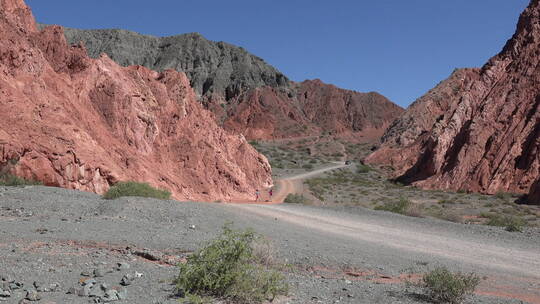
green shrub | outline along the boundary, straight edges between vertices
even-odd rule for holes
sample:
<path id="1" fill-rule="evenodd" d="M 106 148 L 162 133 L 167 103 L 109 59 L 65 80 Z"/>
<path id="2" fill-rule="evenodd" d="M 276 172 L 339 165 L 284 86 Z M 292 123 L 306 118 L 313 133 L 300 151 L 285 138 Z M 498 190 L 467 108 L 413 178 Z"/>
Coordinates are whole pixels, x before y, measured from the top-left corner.
<path id="1" fill-rule="evenodd" d="M 188 296 L 206 297 L 210 296 L 229 300 L 235 303 L 261 303 L 267 300 L 273 300 L 276 296 L 288 294 L 288 285 L 284 280 L 283 275 L 276 271 L 272 270 L 260 263 L 260 258 L 254 252 L 254 244 L 261 241 L 261 237 L 250 230 L 240 231 L 233 230 L 230 225 L 226 225 L 221 236 L 212 241 L 206 246 L 188 257 L 186 263 L 180 265 L 179 275 L 175 281 L 179 290 L 183 290 Z"/>
<path id="2" fill-rule="evenodd" d="M 356 170 L 358 174 L 364 174 L 369 172 L 372 171 L 372 168 L 366 165 L 362 164 L 358 164 L 357 169 L 358 170 Z"/>
<path id="3" fill-rule="evenodd" d="M 403 198 L 401 198 L 397 201 L 387 202 L 380 206 L 375 207 L 374 209 L 377 210 L 386 211 L 401 214 L 406 214 L 407 210 L 410 208 L 412 203 L 407 199 Z"/>
<path id="4" fill-rule="evenodd" d="M 438 267 L 423 276 L 421 284 L 429 298 L 435 303 L 445 303 L 458 304 L 463 302 L 467 296 L 472 294 L 480 282 L 480 278 L 474 273 L 467 274 L 450 272 L 446 267 Z"/>
<path id="5" fill-rule="evenodd" d="M 502 200 L 506 200 L 510 198 L 511 196 L 511 194 L 509 193 L 501 192 L 497 192 L 495 195 L 495 197 Z"/>
<path id="6" fill-rule="evenodd" d="M 128 182 L 120 182 L 110 188 L 107 193 L 103 194 L 103 198 L 108 199 L 114 199 L 127 196 L 147 197 L 161 199 L 169 199 L 171 194 L 169 191 L 165 190 L 157 189 L 152 187 L 146 183 L 141 183 L 130 181 Z"/>
<path id="7" fill-rule="evenodd" d="M 0 177 L 0 186 L 16 186 L 37 185 L 41 185 L 43 184 L 39 181 L 31 180 L 27 180 L 11 174 L 1 174 Z"/>
<path id="8" fill-rule="evenodd" d="M 506 230 L 510 232 L 522 232 L 524 227 L 526 226 L 526 222 L 522 219 L 517 217 L 511 216 L 503 216 L 496 214 L 482 214 L 482 216 L 489 219 L 486 225 L 492 226 L 505 227 Z"/>
<path id="9" fill-rule="evenodd" d="M 301 167 L 304 169 L 308 169 L 307 170 L 313 169 L 313 165 L 311 164 L 305 164 Z"/>
<path id="10" fill-rule="evenodd" d="M 300 204 L 304 204 L 308 201 L 307 200 L 303 195 L 299 194 L 288 194 L 284 201 L 285 203 Z"/>

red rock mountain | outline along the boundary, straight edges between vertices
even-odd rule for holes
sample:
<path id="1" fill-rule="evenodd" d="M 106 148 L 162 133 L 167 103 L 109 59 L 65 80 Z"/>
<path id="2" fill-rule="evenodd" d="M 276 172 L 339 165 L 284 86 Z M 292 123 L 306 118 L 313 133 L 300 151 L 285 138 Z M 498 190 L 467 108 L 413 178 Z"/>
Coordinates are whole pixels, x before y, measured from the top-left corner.
<path id="1" fill-rule="evenodd" d="M 333 85 L 326 84 L 319 80 L 309 80 L 301 83 L 294 83 L 293 89 L 288 92 L 267 86 L 251 90 L 230 101 L 227 113 L 222 114 L 225 128 L 234 132 L 244 134 L 251 139 L 267 139 L 325 134 L 342 135 L 348 135 L 352 133 L 367 139 L 374 139 L 379 138 L 391 123 L 404 110 L 376 92 L 364 93 L 341 89 Z M 214 108 L 215 113 L 221 114 Z"/>
<path id="2" fill-rule="evenodd" d="M 395 174 L 400 180 L 426 188 L 476 191 L 491 194 L 499 192 L 529 193 L 528 199 L 531 203 L 540 204 L 540 17 L 540 0 L 533 0 L 521 16 L 515 33 L 501 52 L 480 69 L 465 69 L 455 71 L 450 78 L 444 81 L 410 106 L 404 114 L 395 121 L 383 137 L 382 147 L 368 158 L 368 162 L 391 165 L 395 170 Z"/>
<path id="3" fill-rule="evenodd" d="M 38 32 L 33 16 L 23 0 L 2 0 L 0 6 L 0 161 L 0 170 L 9 171 L 23 177 L 38 179 L 49 185 L 102 193 L 117 181 L 128 180 L 145 181 L 155 186 L 170 189 L 176 199 L 205 200 L 230 199 L 248 199 L 253 197 L 255 189 L 272 184 L 270 167 L 265 157 L 256 152 L 241 135 L 232 135 L 218 127 L 212 114 L 201 107 L 184 73 L 169 70 L 159 73 L 139 66 L 121 67 L 105 56 L 95 59 L 89 58 L 82 46 L 68 46 L 61 27 L 48 27 Z"/>
<path id="4" fill-rule="evenodd" d="M 66 28 L 64 33 L 69 42 L 77 44 L 83 42 L 88 49 L 89 55 L 97 58 L 104 53 L 121 65 L 130 65 L 139 64 L 158 71 L 168 68 L 173 68 L 186 73 L 201 102 L 215 113 L 219 124 L 232 131 L 243 133 L 248 139 L 261 139 L 291 137 L 324 134 L 348 135 L 359 132 L 371 137 L 380 137 L 387 125 L 401 114 L 403 110 L 378 93 L 361 93 L 340 89 L 317 80 L 298 83 L 291 81 L 283 74 L 260 58 L 249 53 L 242 48 L 223 42 L 212 42 L 197 33 L 193 33 L 167 37 L 154 37 L 123 30 L 83 30 Z"/>

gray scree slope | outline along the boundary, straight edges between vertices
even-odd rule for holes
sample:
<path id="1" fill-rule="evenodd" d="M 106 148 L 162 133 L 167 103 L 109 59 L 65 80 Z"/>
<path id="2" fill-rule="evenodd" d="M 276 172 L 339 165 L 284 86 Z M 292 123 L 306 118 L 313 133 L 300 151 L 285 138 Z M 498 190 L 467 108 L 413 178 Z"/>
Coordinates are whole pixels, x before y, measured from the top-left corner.
<path id="1" fill-rule="evenodd" d="M 72 44 L 83 42 L 88 50 L 89 56 L 96 58 L 102 53 L 106 53 L 111 59 L 124 66 L 133 65 L 141 65 L 154 70 L 161 71 L 167 69 L 172 69 L 183 72 L 188 76 L 195 91 L 198 95 L 208 97 L 214 94 L 230 99 L 247 90 L 263 86 L 279 87 L 288 88 L 291 83 L 287 77 L 260 58 L 249 53 L 242 48 L 223 42 L 214 42 L 206 39 L 198 33 L 192 33 L 167 37 L 157 37 L 139 34 L 131 31 L 114 29 L 94 30 L 84 30 L 65 28 L 65 35 L 68 42 Z"/>

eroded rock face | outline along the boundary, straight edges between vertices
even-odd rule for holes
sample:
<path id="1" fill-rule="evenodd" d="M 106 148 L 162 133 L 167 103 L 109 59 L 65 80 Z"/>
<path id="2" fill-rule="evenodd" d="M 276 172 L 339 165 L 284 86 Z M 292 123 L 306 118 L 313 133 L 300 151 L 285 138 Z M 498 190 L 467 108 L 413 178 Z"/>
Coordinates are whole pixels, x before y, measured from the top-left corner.
<path id="1" fill-rule="evenodd" d="M 170 69 L 159 73 L 140 66 L 121 67 L 106 56 L 95 59 L 89 59 L 83 46 L 68 46 L 61 27 L 48 27 L 40 32 L 36 29 L 31 13 L 22 0 L 2 0 L 0 15 L 0 169 L 9 171 L 23 177 L 38 179 L 47 185 L 103 193 L 115 182 L 125 180 L 143 181 L 170 190 L 177 199 L 203 200 L 252 199 L 256 189 L 272 185 L 271 170 L 266 158 L 255 151 L 242 136 L 231 135 L 216 125 L 214 115 L 200 106 L 185 74 Z"/>
<path id="2" fill-rule="evenodd" d="M 121 65 L 142 65 L 158 71 L 169 68 L 186 73 L 201 102 L 216 115 L 217 121 L 227 129 L 239 134 L 243 134 L 249 139 L 262 139 L 292 137 L 315 135 L 326 133 L 346 135 L 359 132 L 373 138 L 380 136 L 389 123 L 401 113 L 402 109 L 378 93 L 361 93 L 340 89 L 317 80 L 295 83 L 258 57 L 248 53 L 242 48 L 222 42 L 212 42 L 195 33 L 161 38 L 143 35 L 123 30 L 88 30 L 66 29 L 65 34 L 69 42 L 76 44 L 82 41 L 89 51 L 91 57 L 97 57 L 104 52 Z"/>
<path id="3" fill-rule="evenodd" d="M 231 102 L 227 113 L 222 115 L 225 128 L 234 132 L 245 134 L 248 138 L 263 139 L 309 136 L 325 134 L 342 135 L 354 134 L 367 139 L 379 138 L 388 126 L 403 110 L 378 93 L 361 93 L 342 89 L 326 84 L 319 80 L 309 80 L 294 85 L 295 95 L 278 89 L 267 87 L 260 88 L 250 91 Z"/>
<path id="4" fill-rule="evenodd" d="M 501 53 L 494 57 L 482 68 L 458 70 L 452 76 L 414 103 L 392 126 L 383 137 L 383 147 L 368 158 L 369 162 L 387 164 L 396 169 L 395 174 L 402 180 L 426 188 L 459 189 L 493 194 L 499 191 L 522 193 L 530 192 L 529 201 L 540 205 L 537 180 L 540 175 L 540 11 L 539 0 L 533 0 L 521 16 L 514 36 L 509 40 Z"/>
<path id="5" fill-rule="evenodd" d="M 214 42 L 206 39 L 198 33 L 192 33 L 167 37 L 158 37 L 143 35 L 130 31 L 113 29 L 95 30 L 84 30 L 65 28 L 65 34 L 68 42 L 72 44 L 84 43 L 88 50 L 90 57 L 98 58 L 103 52 L 122 66 L 143 65 L 153 70 L 160 71 L 171 69 L 186 73 L 196 93 L 201 97 L 209 97 L 213 95 L 222 96 L 227 99 L 237 96 L 241 93 L 254 88 L 265 86 L 286 88 L 290 86 L 290 82 L 283 74 L 260 58 L 249 53 L 242 48 L 223 42 Z"/>

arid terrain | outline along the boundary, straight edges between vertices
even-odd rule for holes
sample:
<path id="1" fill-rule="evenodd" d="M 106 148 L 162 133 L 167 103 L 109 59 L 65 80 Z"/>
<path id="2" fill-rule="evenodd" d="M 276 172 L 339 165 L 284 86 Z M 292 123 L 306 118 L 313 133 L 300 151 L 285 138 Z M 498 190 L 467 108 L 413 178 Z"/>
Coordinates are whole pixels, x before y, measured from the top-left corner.
<path id="1" fill-rule="evenodd" d="M 375 91 L 365 93 L 342 89 L 319 80 L 293 81 L 260 58 L 232 44 L 210 41 L 195 33 L 159 38 L 122 30 L 82 30 L 37 24 L 31 11 L 23 0 L 0 0 L 0 120 L 0 303 L 151 303 L 230 304 L 232 299 L 203 290 L 200 301 L 186 300 L 190 292 L 176 286 L 180 272 L 212 240 L 220 236 L 226 225 L 255 231 L 265 242 L 261 250 L 269 264 L 291 288 L 271 302 L 280 304 L 343 303 L 434 303 L 420 284 L 425 274 L 441 267 L 479 279 L 464 303 L 485 304 L 540 304 L 540 103 L 538 71 L 540 0 L 533 0 L 518 22 L 516 33 L 503 49 L 482 68 L 460 69 L 405 110 Z M 119 198 L 106 196 L 126 184 L 160 193 L 163 199 L 149 198 L 148 192 L 120 193 Z M 214 262 L 230 258 L 222 245 Z M 241 249 L 255 251 L 252 244 L 238 244 Z M 248 273 L 256 273 L 255 261 L 248 265 Z"/>

